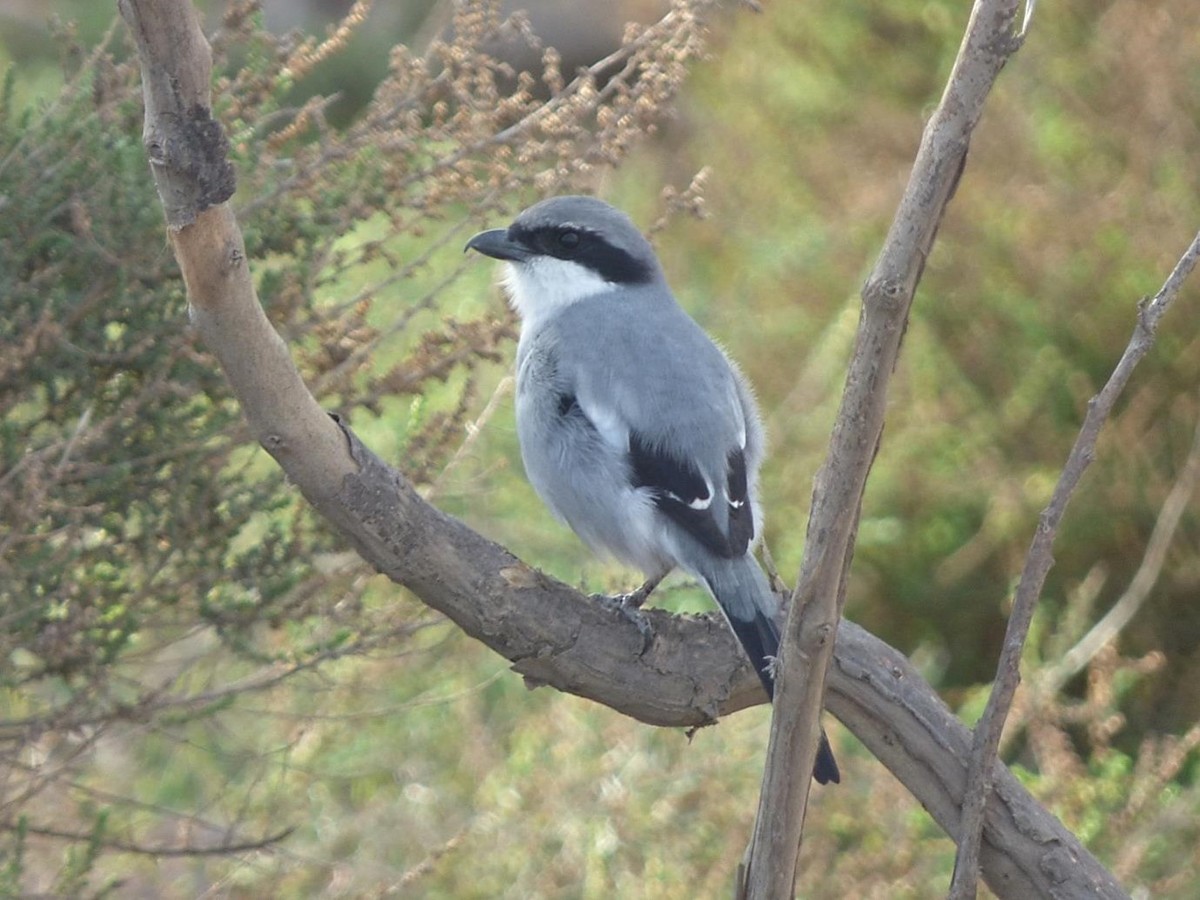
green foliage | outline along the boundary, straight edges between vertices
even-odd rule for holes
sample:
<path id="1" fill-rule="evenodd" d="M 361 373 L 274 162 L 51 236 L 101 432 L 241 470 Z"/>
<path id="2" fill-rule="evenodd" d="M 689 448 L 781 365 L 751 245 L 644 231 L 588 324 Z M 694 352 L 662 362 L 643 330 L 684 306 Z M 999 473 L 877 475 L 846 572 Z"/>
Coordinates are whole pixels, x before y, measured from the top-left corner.
<path id="1" fill-rule="evenodd" d="M 226 432 L 237 416 L 210 367 L 195 359 L 182 333 L 183 297 L 168 275 L 173 267 L 163 248 L 153 192 L 146 184 L 141 148 L 135 138 L 140 111 L 135 93 L 106 98 L 99 84 L 119 76 L 110 64 L 98 67 L 96 92 L 75 83 L 42 115 L 8 113 L 0 122 L 0 191 L 10 202 L 0 227 L 0 289 L 6 301 L 0 336 L 4 366 L 0 386 L 0 462 L 6 474 L 3 488 L 5 577 L 0 600 L 10 617 L 2 643 L 5 656 L 20 648 L 39 662 L 14 678 L 83 675 L 89 682 L 126 645 L 141 616 L 154 613 L 139 597 L 159 591 L 169 571 L 203 533 L 233 534 L 242 523 L 237 515 L 220 517 L 214 505 L 208 442 Z M 179 599 L 169 593 L 156 599 L 165 605 Z M 202 580 L 222 577 L 214 566 Z"/>
<path id="2" fill-rule="evenodd" d="M 0 897 L 17 897 L 21 892 L 21 883 L 24 870 L 28 822 L 26 817 L 20 816 L 11 829 L 9 839 L 0 845 L 0 862 L 4 865 L 0 871 Z"/>
<path id="3" fill-rule="evenodd" d="M 84 895 L 88 886 L 89 878 L 103 849 L 103 840 L 107 818 L 106 814 L 102 813 L 97 817 L 88 840 L 71 846 L 67 851 L 64 865 L 54 885 L 54 895 L 66 897 L 75 897 Z M 104 896 L 104 891 L 93 894 L 93 896 Z"/>

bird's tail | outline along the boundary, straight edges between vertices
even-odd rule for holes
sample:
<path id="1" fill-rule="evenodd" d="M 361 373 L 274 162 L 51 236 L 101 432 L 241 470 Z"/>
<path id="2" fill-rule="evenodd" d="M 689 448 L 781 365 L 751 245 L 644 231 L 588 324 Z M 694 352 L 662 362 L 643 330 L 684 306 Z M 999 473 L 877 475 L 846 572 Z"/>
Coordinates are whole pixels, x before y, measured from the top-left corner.
<path id="1" fill-rule="evenodd" d="M 779 650 L 780 634 L 777 622 L 778 604 L 764 573 L 751 554 L 732 560 L 713 560 L 700 575 L 714 597 L 755 669 L 769 697 L 774 698 L 774 682 L 771 665 Z M 812 776 L 819 784 L 840 783 L 840 772 L 823 729 Z"/>

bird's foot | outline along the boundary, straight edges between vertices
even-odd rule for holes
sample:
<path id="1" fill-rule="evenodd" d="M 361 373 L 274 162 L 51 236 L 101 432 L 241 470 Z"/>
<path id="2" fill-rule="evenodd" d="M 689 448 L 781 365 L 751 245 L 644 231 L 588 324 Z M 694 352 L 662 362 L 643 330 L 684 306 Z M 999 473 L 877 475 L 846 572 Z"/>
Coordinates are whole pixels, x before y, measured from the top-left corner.
<path id="1" fill-rule="evenodd" d="M 640 609 L 649 592 L 641 589 L 628 593 L 615 595 L 593 594 L 591 598 L 597 601 L 603 606 L 618 613 L 637 627 L 643 641 L 639 655 L 644 654 L 652 644 L 654 636 L 653 628 L 648 618 Z"/>

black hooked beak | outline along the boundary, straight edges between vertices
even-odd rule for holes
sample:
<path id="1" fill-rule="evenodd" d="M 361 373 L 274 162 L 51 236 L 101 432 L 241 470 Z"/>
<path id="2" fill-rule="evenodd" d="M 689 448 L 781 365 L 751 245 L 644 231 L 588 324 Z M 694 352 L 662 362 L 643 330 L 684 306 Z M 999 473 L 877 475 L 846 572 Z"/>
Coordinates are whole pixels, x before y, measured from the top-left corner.
<path id="1" fill-rule="evenodd" d="M 530 251 L 520 243 L 511 239 L 506 229 L 494 229 L 478 233 L 469 240 L 464 248 L 464 252 L 473 249 L 487 256 L 500 260 L 515 262 L 523 261 L 531 256 Z"/>

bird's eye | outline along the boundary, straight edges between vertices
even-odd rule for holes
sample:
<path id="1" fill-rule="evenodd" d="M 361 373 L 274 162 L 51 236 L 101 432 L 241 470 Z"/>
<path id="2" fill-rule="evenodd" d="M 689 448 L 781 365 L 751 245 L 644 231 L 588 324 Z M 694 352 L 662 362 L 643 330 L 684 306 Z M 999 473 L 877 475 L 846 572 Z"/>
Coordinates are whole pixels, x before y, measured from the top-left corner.
<path id="1" fill-rule="evenodd" d="M 558 237 L 559 246 L 567 250 L 574 250 L 579 246 L 581 239 L 579 232 L 572 229 L 562 230 Z"/>

